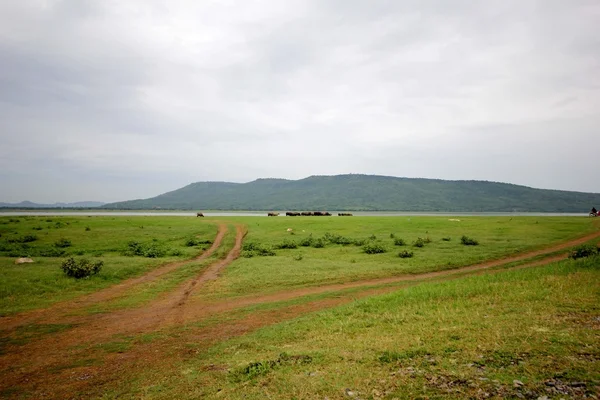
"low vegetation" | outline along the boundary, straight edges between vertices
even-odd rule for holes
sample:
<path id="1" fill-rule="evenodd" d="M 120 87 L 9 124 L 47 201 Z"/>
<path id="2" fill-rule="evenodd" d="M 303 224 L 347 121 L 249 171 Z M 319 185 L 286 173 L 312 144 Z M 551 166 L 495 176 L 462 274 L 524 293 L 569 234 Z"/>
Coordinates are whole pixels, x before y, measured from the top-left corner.
<path id="1" fill-rule="evenodd" d="M 102 260 L 92 261 L 83 258 L 78 260 L 74 259 L 72 256 L 62 262 L 61 267 L 63 271 L 67 276 L 79 279 L 88 277 L 99 273 L 104 263 Z"/>

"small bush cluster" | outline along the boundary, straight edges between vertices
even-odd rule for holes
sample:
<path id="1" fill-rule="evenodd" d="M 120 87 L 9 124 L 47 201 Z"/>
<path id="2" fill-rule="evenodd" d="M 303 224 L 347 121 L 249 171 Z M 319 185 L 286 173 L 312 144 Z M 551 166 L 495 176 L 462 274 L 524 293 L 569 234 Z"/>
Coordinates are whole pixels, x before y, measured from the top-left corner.
<path id="1" fill-rule="evenodd" d="M 33 242 L 37 240 L 37 236 L 35 235 L 26 235 L 16 238 L 11 238 L 6 240 L 8 244 L 9 243 L 29 243 Z"/>
<path id="2" fill-rule="evenodd" d="M 335 244 L 345 245 L 349 245 L 354 243 L 354 239 L 348 238 L 338 234 L 332 234 L 328 232 L 324 234 L 323 239 L 324 240 L 330 243 Z"/>
<path id="3" fill-rule="evenodd" d="M 269 246 L 259 244 L 250 242 L 243 245 L 243 251 L 241 252 L 241 256 L 246 258 L 250 258 L 256 256 L 275 256 L 276 254 L 274 250 Z"/>
<path id="4" fill-rule="evenodd" d="M 421 248 L 424 247 L 425 243 L 426 243 L 424 239 L 420 237 L 413 243 L 414 248 L 415 247 Z"/>
<path id="5" fill-rule="evenodd" d="M 382 244 L 374 242 L 369 242 L 363 246 L 363 251 L 367 254 L 375 254 L 384 253 L 388 250 Z"/>
<path id="6" fill-rule="evenodd" d="M 395 238 L 394 241 L 394 245 L 397 246 L 404 246 L 406 243 L 403 239 L 399 238 Z"/>
<path id="7" fill-rule="evenodd" d="M 467 245 L 474 246 L 479 244 L 480 243 L 476 240 L 465 235 L 464 234 L 461 238 L 461 242 L 463 245 Z"/>
<path id="8" fill-rule="evenodd" d="M 186 240 L 185 245 L 189 247 L 200 245 L 212 244 L 213 243 L 211 240 L 207 239 L 200 239 L 193 237 L 191 237 Z"/>
<path id="9" fill-rule="evenodd" d="M 158 258 L 166 256 L 166 251 L 156 243 L 141 243 L 137 241 L 130 241 L 127 246 L 127 250 L 123 253 L 127 256 L 141 256 L 149 258 Z"/>
<path id="10" fill-rule="evenodd" d="M 600 248 L 588 244 L 586 245 L 582 245 L 577 247 L 570 252 L 569 257 L 569 258 L 574 259 L 576 259 L 588 257 L 593 255 L 600 254 Z"/>
<path id="11" fill-rule="evenodd" d="M 299 246 L 298 245 L 295 241 L 287 239 L 286 238 L 283 242 L 277 245 L 276 246 L 277 249 L 295 249 Z"/>
<path id="12" fill-rule="evenodd" d="M 449 237 L 444 237 L 443 236 L 442 241 L 451 241 L 451 238 Z"/>
<path id="13" fill-rule="evenodd" d="M 60 239 L 54 243 L 54 246 L 60 248 L 66 248 L 72 246 L 72 242 L 68 239 L 64 238 L 62 238 Z"/>
<path id="14" fill-rule="evenodd" d="M 407 250 L 403 250 L 397 255 L 401 258 L 412 258 L 414 254 L 413 252 Z"/>
<path id="15" fill-rule="evenodd" d="M 86 259 L 82 259 L 76 260 L 72 257 L 70 257 L 65 260 L 61 263 L 61 268 L 66 275 L 78 279 L 87 277 L 93 275 L 98 274 L 103 266 L 103 261 L 98 261 L 92 262 Z"/>

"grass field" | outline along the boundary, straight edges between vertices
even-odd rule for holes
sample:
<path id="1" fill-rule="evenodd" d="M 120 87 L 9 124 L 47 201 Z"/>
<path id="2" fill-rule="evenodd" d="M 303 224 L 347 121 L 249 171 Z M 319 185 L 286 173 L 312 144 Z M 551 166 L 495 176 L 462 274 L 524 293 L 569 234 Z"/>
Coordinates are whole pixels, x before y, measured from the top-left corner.
<path id="1" fill-rule="evenodd" d="M 158 398 L 288 399 L 501 398 L 582 398 L 598 394 L 600 382 L 600 256 L 555 262 L 569 248 L 556 246 L 580 237 L 596 246 L 599 232 L 595 219 L 559 217 L 435 217 L 272 218 L 116 217 L 0 217 L 0 334 L 0 398 Z M 79 280 L 65 276 L 59 266 L 68 256 L 104 261 L 100 274 Z M 14 265 L 15 257 L 30 256 L 35 263 Z M 464 245 L 462 236 L 475 240 L 478 245 Z M 412 253 L 412 257 L 399 257 L 400 252 Z M 499 260 L 482 269 L 487 261 Z"/>
<path id="2" fill-rule="evenodd" d="M 579 261 L 567 261 L 547 266 L 437 283 L 430 283 L 359 301 L 327 311 L 311 314 L 224 342 L 181 362 L 169 371 L 149 371 L 137 376 L 135 385 L 126 390 L 150 398 L 303 399 L 307 398 L 336 399 L 351 398 L 376 399 L 523 397 L 581 398 L 600 391 L 600 258 Z M 345 389 L 349 389 L 355 396 L 348 396 Z M 190 342 L 189 347 L 202 344 Z"/>
<path id="3" fill-rule="evenodd" d="M 216 233 L 216 224 L 201 223 L 190 218 L 150 217 L 0 217 L 0 315 L 41 307 L 57 301 L 68 299 L 106 287 L 133 276 L 139 275 L 165 263 L 190 258 L 199 253 L 206 245 L 186 246 L 187 239 L 212 240 Z M 75 280 L 64 275 L 60 268 L 61 261 L 69 256 L 86 257 L 105 261 L 102 273 L 89 279 Z M 129 249 L 129 242 L 137 242 L 155 250 L 158 257 L 132 256 L 124 255 Z M 35 262 L 31 264 L 14 265 L 15 257 L 32 257 Z M 66 240 L 71 244 L 66 247 L 56 246 Z"/>

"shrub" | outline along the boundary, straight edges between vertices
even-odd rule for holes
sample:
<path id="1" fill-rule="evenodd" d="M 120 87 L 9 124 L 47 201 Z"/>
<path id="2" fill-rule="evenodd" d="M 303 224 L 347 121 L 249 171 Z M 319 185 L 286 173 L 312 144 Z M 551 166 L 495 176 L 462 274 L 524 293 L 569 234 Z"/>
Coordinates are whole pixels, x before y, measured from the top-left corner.
<path id="1" fill-rule="evenodd" d="M 390 238 L 393 239 L 395 238 L 395 234 L 394 233 L 390 233 Z"/>
<path id="2" fill-rule="evenodd" d="M 309 247 L 313 245 L 314 240 L 311 236 L 308 237 L 303 239 L 299 242 L 299 245 L 305 247 Z"/>
<path id="3" fill-rule="evenodd" d="M 166 251 L 157 245 L 153 243 L 152 245 L 146 246 L 144 250 L 143 255 L 148 258 L 159 258 L 165 256 L 166 252 Z"/>
<path id="4" fill-rule="evenodd" d="M 365 239 L 355 239 L 353 242 L 354 245 L 358 247 L 364 246 L 367 242 Z"/>
<path id="5" fill-rule="evenodd" d="M 185 243 L 186 246 L 191 247 L 198 245 L 199 243 L 197 239 L 193 237 L 191 237 L 187 239 Z"/>
<path id="6" fill-rule="evenodd" d="M 19 243 L 29 243 L 37 240 L 37 236 L 35 235 L 27 235 L 20 237 L 18 240 Z"/>
<path id="7" fill-rule="evenodd" d="M 61 248 L 66 248 L 71 246 L 72 244 L 73 243 L 69 240 L 70 239 L 62 238 L 60 239 L 54 243 L 55 246 Z"/>
<path id="8" fill-rule="evenodd" d="M 425 243 L 425 241 L 424 239 L 419 237 L 413 244 L 413 246 L 421 248 L 424 247 Z"/>
<path id="9" fill-rule="evenodd" d="M 406 244 L 404 240 L 400 238 L 395 238 L 394 241 L 394 245 L 397 246 L 404 246 Z"/>
<path id="10" fill-rule="evenodd" d="M 86 259 L 75 260 L 72 256 L 64 260 L 61 265 L 61 268 L 66 275 L 77 279 L 87 277 L 99 273 L 103 265 L 103 261 L 99 261 L 91 262 Z"/>
<path id="11" fill-rule="evenodd" d="M 451 241 L 451 238 L 449 237 L 444 237 L 443 236 L 442 241 Z"/>
<path id="12" fill-rule="evenodd" d="M 86 226 L 85 231 L 91 231 L 91 228 L 88 226 Z"/>
<path id="13" fill-rule="evenodd" d="M 276 246 L 277 249 L 296 249 L 298 246 L 296 242 L 291 240 L 285 239 L 284 241 Z"/>
<path id="14" fill-rule="evenodd" d="M 378 243 L 368 243 L 363 246 L 363 251 L 367 254 L 373 254 L 384 253 L 388 250 L 382 245 Z"/>
<path id="15" fill-rule="evenodd" d="M 400 258 L 412 258 L 414 254 L 414 253 L 407 250 L 404 250 L 400 252 L 399 255 Z"/>
<path id="16" fill-rule="evenodd" d="M 370 238 L 368 239 L 373 241 L 377 239 L 375 235 L 373 234 L 369 237 Z"/>
<path id="17" fill-rule="evenodd" d="M 323 235 L 323 240 L 335 244 L 348 245 L 353 243 L 353 240 L 349 238 L 336 234 L 325 233 L 324 237 Z"/>
<path id="18" fill-rule="evenodd" d="M 312 246 L 312 247 L 317 248 L 324 248 L 325 246 L 325 241 L 321 238 L 317 238 L 319 239 L 314 240 Z"/>
<path id="19" fill-rule="evenodd" d="M 574 259 L 576 259 L 588 257 L 595 254 L 599 254 L 600 252 L 600 248 L 598 248 L 592 245 L 586 244 L 579 246 L 572 250 L 569 255 L 569 258 Z"/>
<path id="20" fill-rule="evenodd" d="M 42 230 L 44 229 L 40 226 L 36 226 L 38 227 L 34 227 L 31 229 L 38 231 Z"/>
<path id="21" fill-rule="evenodd" d="M 141 256 L 149 258 L 157 258 L 162 257 L 166 255 L 166 251 L 155 241 L 151 243 L 147 244 L 143 244 L 139 242 L 135 241 L 128 242 L 128 247 L 126 251 L 125 250 L 125 255 L 130 256 Z"/>
<path id="22" fill-rule="evenodd" d="M 469 245 L 474 246 L 479 244 L 480 243 L 476 240 L 465 235 L 464 234 L 461 238 L 461 243 L 464 245 Z"/>
<path id="23" fill-rule="evenodd" d="M 276 254 L 274 250 L 269 246 L 267 246 L 256 243 L 249 242 L 243 245 L 243 250 L 241 254 L 243 257 L 250 258 L 256 255 L 259 256 L 275 256 Z"/>
<path id="24" fill-rule="evenodd" d="M 297 261 L 301 261 L 303 259 L 303 255 L 301 254 L 297 254 L 293 256 L 293 259 Z"/>

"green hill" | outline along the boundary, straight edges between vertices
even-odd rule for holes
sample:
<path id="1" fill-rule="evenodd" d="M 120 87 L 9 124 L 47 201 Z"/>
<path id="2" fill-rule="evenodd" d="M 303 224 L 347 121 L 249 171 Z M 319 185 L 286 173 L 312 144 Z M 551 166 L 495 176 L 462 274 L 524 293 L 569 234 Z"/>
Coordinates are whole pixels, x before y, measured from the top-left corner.
<path id="1" fill-rule="evenodd" d="M 417 211 L 486 212 L 586 212 L 593 206 L 600 207 L 600 194 L 538 189 L 511 184 L 481 181 L 452 181 L 429 179 L 402 178 L 385 176 L 351 174 L 332 176 L 312 176 L 301 180 L 261 179 L 246 183 L 208 182 L 193 183 L 180 189 L 151 198 L 106 204 L 101 208 L 116 209 L 150 209 L 219 210 L 318 210 Z"/>

